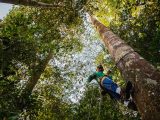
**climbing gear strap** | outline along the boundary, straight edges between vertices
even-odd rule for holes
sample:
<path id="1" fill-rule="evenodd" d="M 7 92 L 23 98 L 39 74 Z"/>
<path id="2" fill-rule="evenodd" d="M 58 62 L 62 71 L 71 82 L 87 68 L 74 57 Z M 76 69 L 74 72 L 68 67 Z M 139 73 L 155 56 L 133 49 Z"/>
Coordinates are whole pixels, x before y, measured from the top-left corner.
<path id="1" fill-rule="evenodd" d="M 136 51 L 130 51 L 124 55 L 120 58 L 116 64 L 117 66 L 121 60 L 122 60 L 128 55 L 135 52 Z"/>
<path id="2" fill-rule="evenodd" d="M 105 75 L 101 80 L 100 78 L 100 83 L 103 88 L 104 86 L 103 85 L 103 81 L 106 77 Z"/>
<path id="3" fill-rule="evenodd" d="M 115 62 L 117 63 L 115 64 L 112 70 L 114 70 L 120 62 L 122 60 L 128 55 L 135 52 L 136 51 L 130 51 L 128 52 L 121 57 L 118 61 L 119 62 Z"/>

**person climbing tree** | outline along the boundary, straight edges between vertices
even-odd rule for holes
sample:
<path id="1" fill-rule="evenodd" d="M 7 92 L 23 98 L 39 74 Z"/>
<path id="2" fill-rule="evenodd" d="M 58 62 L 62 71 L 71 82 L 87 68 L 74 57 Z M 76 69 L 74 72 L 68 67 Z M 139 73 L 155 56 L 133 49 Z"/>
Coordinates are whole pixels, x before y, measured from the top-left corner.
<path id="1" fill-rule="evenodd" d="M 98 65 L 100 66 L 97 66 L 96 72 L 95 72 L 88 77 L 88 82 L 91 82 L 94 78 L 97 81 L 100 86 L 101 90 L 102 90 L 101 93 L 103 96 L 107 93 L 108 93 L 111 99 L 124 101 L 124 104 L 131 109 L 136 110 L 137 110 L 136 107 L 135 103 L 133 102 L 131 94 L 132 94 L 133 90 L 133 88 L 131 83 L 129 80 L 127 83 L 125 90 L 122 90 L 114 81 L 113 83 L 112 76 L 110 75 L 112 71 L 110 70 L 108 70 L 107 74 L 104 73 L 104 69 L 102 65 Z"/>

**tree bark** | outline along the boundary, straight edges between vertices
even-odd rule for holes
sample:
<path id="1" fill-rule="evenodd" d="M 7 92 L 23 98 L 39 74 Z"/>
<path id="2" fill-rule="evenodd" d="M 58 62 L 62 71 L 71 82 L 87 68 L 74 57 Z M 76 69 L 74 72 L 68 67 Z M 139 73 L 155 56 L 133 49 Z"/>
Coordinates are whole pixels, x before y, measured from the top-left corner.
<path id="1" fill-rule="evenodd" d="M 42 2 L 38 2 L 35 0 L 0 0 L 1 3 L 5 3 L 19 5 L 31 6 L 36 7 L 41 7 L 52 8 L 56 7 L 55 8 L 59 7 L 63 7 L 63 6 L 51 4 L 44 3 Z"/>
<path id="2" fill-rule="evenodd" d="M 141 115 L 143 120 L 159 120 L 160 118 L 160 72 L 152 65 L 143 58 L 128 45 L 116 35 L 112 32 L 104 25 L 97 20 L 91 16 L 91 20 L 93 24 L 96 28 L 100 35 L 112 58 L 113 59 L 125 80 L 130 81 L 131 81 L 134 87 L 134 96 L 133 96 L 139 111 Z"/>

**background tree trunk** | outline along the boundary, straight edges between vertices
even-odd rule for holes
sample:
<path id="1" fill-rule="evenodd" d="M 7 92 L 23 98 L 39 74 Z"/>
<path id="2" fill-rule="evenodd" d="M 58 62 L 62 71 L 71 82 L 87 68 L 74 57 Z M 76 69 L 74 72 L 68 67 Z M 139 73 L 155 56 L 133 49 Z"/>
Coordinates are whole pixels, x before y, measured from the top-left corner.
<path id="1" fill-rule="evenodd" d="M 134 92 L 134 99 L 141 115 L 143 120 L 159 120 L 160 118 L 160 72 L 156 69 L 149 63 L 137 53 L 129 46 L 122 40 L 105 26 L 94 18 L 92 17 L 91 16 L 91 20 L 94 26 L 95 26 L 107 48 L 110 54 L 117 65 L 117 66 L 121 72 L 121 73 L 126 81 L 131 81 L 134 86 L 135 91 Z"/>
<path id="2" fill-rule="evenodd" d="M 31 95 L 32 91 L 40 78 L 41 75 L 44 71 L 48 63 L 51 59 L 53 55 L 52 55 L 51 51 L 50 53 L 48 53 L 47 57 L 43 60 L 39 62 L 39 64 L 34 67 L 33 68 L 32 74 L 28 81 L 27 82 L 25 86 L 20 95 L 19 101 L 20 103 L 24 103 L 27 98 Z"/>

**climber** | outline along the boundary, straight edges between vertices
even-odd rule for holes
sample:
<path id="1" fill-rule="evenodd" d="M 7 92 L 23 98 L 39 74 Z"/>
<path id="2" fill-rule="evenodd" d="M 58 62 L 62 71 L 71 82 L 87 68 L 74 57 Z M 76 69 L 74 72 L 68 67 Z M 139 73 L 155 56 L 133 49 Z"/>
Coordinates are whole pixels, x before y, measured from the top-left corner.
<path id="1" fill-rule="evenodd" d="M 131 96 L 132 89 L 132 85 L 131 82 L 127 82 L 127 84 L 125 90 L 121 91 L 123 90 L 114 82 L 113 83 L 112 76 L 110 75 L 112 71 L 110 70 L 108 70 L 107 74 L 104 74 L 104 69 L 102 65 L 98 65 L 100 66 L 97 66 L 96 72 L 95 72 L 91 75 L 88 77 L 88 82 L 91 82 L 94 78 L 97 81 L 100 86 L 101 90 L 102 90 L 101 93 L 104 96 L 107 92 L 110 95 L 111 99 L 119 100 L 124 101 L 124 104 L 129 107 L 128 105 L 131 105 L 131 109 L 136 110 L 136 106 L 134 102 L 130 100 Z"/>
<path id="2" fill-rule="evenodd" d="M 101 92 L 103 96 L 104 95 L 107 93 L 109 94 L 111 98 L 113 98 L 117 100 L 121 99 L 121 89 L 117 84 L 112 81 L 112 76 L 110 76 L 111 72 L 111 70 L 108 71 L 107 74 L 104 74 L 103 70 L 104 72 L 104 70 L 102 65 L 98 65 L 100 66 L 97 66 L 96 72 L 95 72 L 91 75 L 89 76 L 88 81 L 89 82 L 90 82 L 94 79 L 98 82 L 102 90 Z"/>

